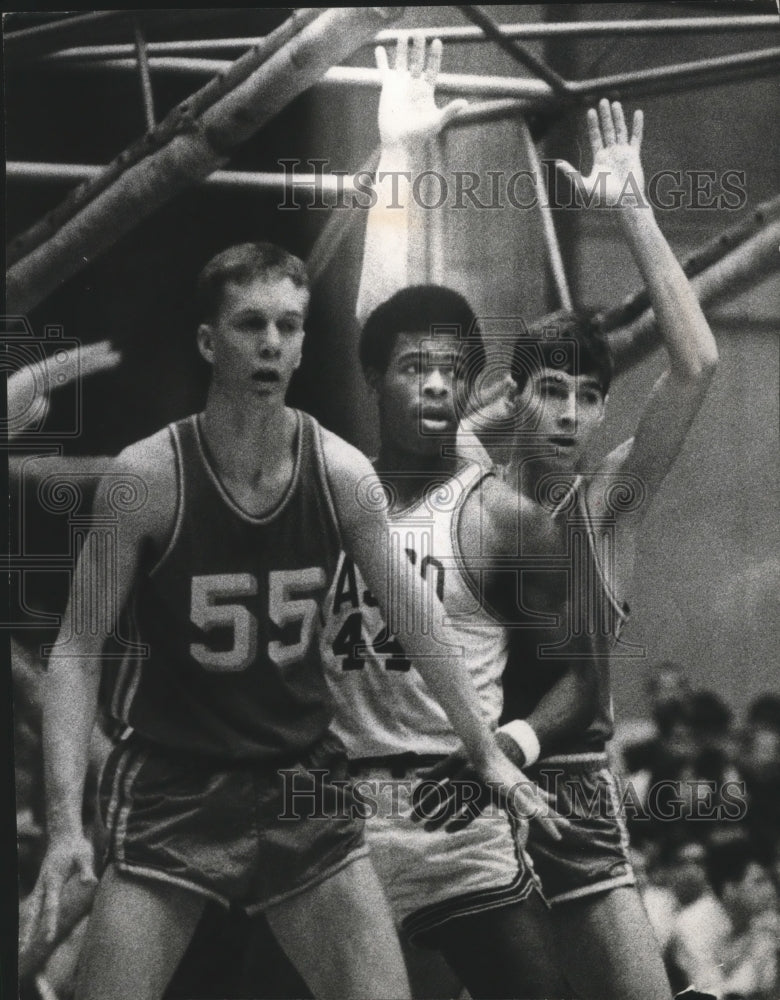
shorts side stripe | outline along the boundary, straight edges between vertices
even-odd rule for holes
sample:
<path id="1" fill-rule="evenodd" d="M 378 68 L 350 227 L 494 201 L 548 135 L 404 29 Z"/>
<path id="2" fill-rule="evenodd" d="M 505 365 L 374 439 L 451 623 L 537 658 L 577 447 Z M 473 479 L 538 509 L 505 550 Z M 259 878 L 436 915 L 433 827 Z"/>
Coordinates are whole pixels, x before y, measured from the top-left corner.
<path id="1" fill-rule="evenodd" d="M 119 862 L 124 862 L 124 843 L 127 831 L 127 825 L 132 804 L 132 786 L 142 766 L 148 758 L 149 754 L 148 750 L 140 750 L 136 758 L 127 767 L 121 790 L 121 797 L 122 803 L 119 809 L 113 841 L 114 847 L 114 859 Z"/>
<path id="2" fill-rule="evenodd" d="M 507 885 L 497 889 L 479 890 L 459 896 L 451 897 L 436 904 L 420 909 L 409 915 L 402 921 L 401 928 L 410 941 L 456 918 L 482 912 L 525 900 L 533 891 L 538 889 L 536 879 L 527 870 L 523 870 Z"/>
<path id="3" fill-rule="evenodd" d="M 472 905 L 482 904 L 495 900 L 503 900 L 509 898 L 518 891 L 529 876 L 527 871 L 521 869 L 508 885 L 503 885 L 493 889 L 476 889 L 472 892 L 464 893 L 459 896 L 453 896 L 422 907 L 404 918 L 403 924 L 405 928 L 435 918 L 440 914 L 449 912 L 460 907 L 467 908 Z"/>
<path id="4" fill-rule="evenodd" d="M 137 865 L 122 860 L 114 862 L 117 869 L 125 873 L 171 884 L 187 889 L 201 896 L 209 898 L 226 907 L 230 907 L 230 901 L 227 897 L 208 889 L 194 882 L 170 874 L 159 869 Z"/>
<path id="5" fill-rule="evenodd" d="M 106 827 L 112 839 L 114 831 L 114 822 L 119 803 L 120 789 L 128 763 L 133 751 L 133 747 L 127 746 L 119 757 L 115 766 L 110 797 L 106 815 Z"/>
<path id="6" fill-rule="evenodd" d="M 632 872 L 627 874 L 595 883 L 553 896 L 546 896 L 549 905 L 556 905 L 569 901 L 609 891 L 618 887 L 635 885 L 635 876 Z"/>
<path id="7" fill-rule="evenodd" d="M 626 825 L 620 811 L 620 801 L 617 789 L 615 778 L 611 771 L 608 768 L 604 770 L 603 775 L 610 798 L 610 802 L 614 813 L 615 821 L 620 833 L 620 847 L 628 863 L 630 864 L 629 848 L 630 844 L 628 832 Z"/>

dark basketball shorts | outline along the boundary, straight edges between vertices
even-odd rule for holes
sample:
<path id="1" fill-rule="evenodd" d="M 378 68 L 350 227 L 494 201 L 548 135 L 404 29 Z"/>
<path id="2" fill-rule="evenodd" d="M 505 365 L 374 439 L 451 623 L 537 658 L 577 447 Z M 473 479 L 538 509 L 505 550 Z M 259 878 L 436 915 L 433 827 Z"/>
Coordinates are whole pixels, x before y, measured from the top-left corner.
<path id="1" fill-rule="evenodd" d="M 349 765 L 357 795 L 373 794 L 372 808 L 366 817 L 366 835 L 372 862 L 391 907 L 397 926 L 406 940 L 419 947 L 436 948 L 439 930 L 452 920 L 521 902 L 532 893 L 541 893 L 529 856 L 519 847 L 516 822 L 499 809 L 456 832 L 428 831 L 411 819 L 414 790 L 423 779 L 430 760 L 421 766 L 413 760 L 414 755 L 403 755 L 409 758 L 408 767 L 402 772 L 391 756 L 385 766 L 376 758 L 365 764 L 355 760 Z"/>
<path id="2" fill-rule="evenodd" d="M 615 779 L 608 765 L 606 753 L 594 752 L 549 757 L 524 771 L 528 776 L 553 795 L 553 807 L 570 821 L 570 827 L 562 830 L 562 839 L 557 842 L 545 836 L 536 823 L 531 823 L 527 847 L 541 881 L 545 898 L 553 905 L 608 891 L 619 886 L 635 885 L 635 879 L 628 852 L 628 837 Z"/>
<path id="3" fill-rule="evenodd" d="M 106 863 L 112 862 L 122 872 L 181 886 L 226 905 L 237 904 L 252 914 L 318 884 L 367 852 L 361 817 L 355 814 L 346 780 L 346 763 L 341 743 L 329 736 L 288 767 L 264 763 L 220 762 L 169 752 L 131 735 L 112 749 L 100 781 L 100 810 L 107 832 Z"/>

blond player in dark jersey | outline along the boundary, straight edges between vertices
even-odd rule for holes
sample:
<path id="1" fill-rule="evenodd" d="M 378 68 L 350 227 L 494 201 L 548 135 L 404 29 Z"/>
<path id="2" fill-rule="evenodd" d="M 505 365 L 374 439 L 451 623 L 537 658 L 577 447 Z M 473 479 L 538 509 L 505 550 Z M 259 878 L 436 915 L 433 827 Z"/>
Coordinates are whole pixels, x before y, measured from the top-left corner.
<path id="1" fill-rule="evenodd" d="M 202 319 L 197 344 L 213 373 L 204 411 L 126 449 L 116 467 L 127 482 L 106 477 L 76 571 L 68 608 L 48 669 L 43 722 L 48 846 L 32 901 L 31 933 L 41 918 L 49 935 L 55 934 L 61 890 L 70 876 L 94 879 L 91 849 L 80 824 L 87 751 L 101 685 L 116 723 L 125 727 L 103 777 L 101 801 L 110 844 L 86 937 L 77 991 L 78 999 L 159 998 L 186 945 L 209 897 L 261 912 L 317 997 L 406 996 L 408 984 L 389 911 L 366 853 L 348 792 L 335 785 L 344 754 L 326 733 L 331 713 L 314 636 L 321 602 L 341 548 L 353 556 L 380 602 L 388 600 L 389 561 L 385 518 L 355 499 L 376 480 L 370 464 L 357 451 L 284 403 L 288 384 L 300 361 L 309 294 L 302 262 L 271 244 L 247 244 L 224 251 L 208 264 L 200 277 Z M 421 620 L 405 639 L 483 776 L 506 784 L 509 801 L 525 807 L 530 793 L 513 788 L 523 777 L 501 752 L 482 720 L 468 676 L 425 629 L 430 625 L 426 587 L 417 606 Z M 302 786 L 306 804 L 296 811 L 294 791 Z"/>

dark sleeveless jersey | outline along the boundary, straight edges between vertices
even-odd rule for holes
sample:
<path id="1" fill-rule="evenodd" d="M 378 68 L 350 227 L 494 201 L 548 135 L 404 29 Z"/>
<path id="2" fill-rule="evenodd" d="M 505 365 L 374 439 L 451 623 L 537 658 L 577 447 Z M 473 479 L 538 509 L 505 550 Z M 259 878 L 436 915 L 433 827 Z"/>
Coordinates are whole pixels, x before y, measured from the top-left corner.
<path id="1" fill-rule="evenodd" d="M 618 601 L 612 590 L 615 530 L 615 516 L 594 517 L 587 507 L 583 488 L 572 490 L 553 515 L 560 530 L 558 552 L 538 554 L 538 566 L 523 571 L 518 597 L 520 627 L 510 628 L 509 653 L 504 679 L 504 708 L 501 721 L 527 717 L 542 698 L 562 676 L 572 661 L 591 660 L 597 682 L 597 708 L 585 731 L 567 738 L 548 752 L 575 753 L 601 749 L 614 731 L 610 677 L 610 660 L 618 656 L 642 656 L 642 648 L 620 641 L 620 633 L 629 615 L 628 605 Z"/>
<path id="2" fill-rule="evenodd" d="M 111 717 L 154 743 L 177 750 L 231 760 L 281 760 L 316 742 L 327 729 L 333 711 L 318 652 L 317 634 L 321 625 L 321 602 L 331 582 L 342 543 L 324 465 L 320 426 L 308 415 L 296 411 L 298 427 L 293 479 L 275 508 L 260 518 L 244 512 L 225 491 L 209 458 L 196 415 L 169 426 L 177 471 L 178 497 L 174 531 L 165 551 L 142 569 L 123 616 L 121 637 L 147 645 L 147 656 L 127 656 L 118 668 L 109 661 L 104 669 L 106 704 Z"/>

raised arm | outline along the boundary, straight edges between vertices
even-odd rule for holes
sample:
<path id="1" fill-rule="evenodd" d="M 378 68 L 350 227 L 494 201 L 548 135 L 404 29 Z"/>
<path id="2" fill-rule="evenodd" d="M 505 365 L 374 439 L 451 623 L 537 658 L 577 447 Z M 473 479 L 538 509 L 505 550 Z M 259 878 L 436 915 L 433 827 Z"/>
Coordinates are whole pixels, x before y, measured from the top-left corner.
<path id="1" fill-rule="evenodd" d="M 669 361 L 668 370 L 659 378 L 644 408 L 634 437 L 606 458 L 604 471 L 613 473 L 626 472 L 641 478 L 647 498 L 651 498 L 672 465 L 699 410 L 717 365 L 718 355 L 714 337 L 691 286 L 658 225 L 645 193 L 644 178 L 640 157 L 643 126 L 642 112 L 636 110 L 630 137 L 620 102 L 600 101 L 598 111 L 588 111 L 588 129 L 594 160 L 591 176 L 583 179 L 578 171 L 563 160 L 557 164 L 590 199 L 596 207 L 607 207 L 617 212 L 621 229 L 646 285 Z"/>
<path id="2" fill-rule="evenodd" d="M 378 117 L 381 148 L 376 187 L 377 201 L 368 214 L 363 260 L 356 312 L 358 320 L 362 323 L 374 308 L 400 289 L 423 280 L 425 272 L 426 211 L 414 202 L 415 181 L 429 165 L 430 145 L 448 121 L 466 105 L 466 100 L 456 100 L 442 108 L 437 108 L 434 99 L 435 82 L 441 65 L 442 47 L 440 40 L 434 40 L 426 52 L 424 37 L 415 36 L 411 44 L 407 38 L 398 39 L 394 64 L 390 69 L 386 50 L 382 46 L 376 49 L 376 62 L 383 80 Z"/>

